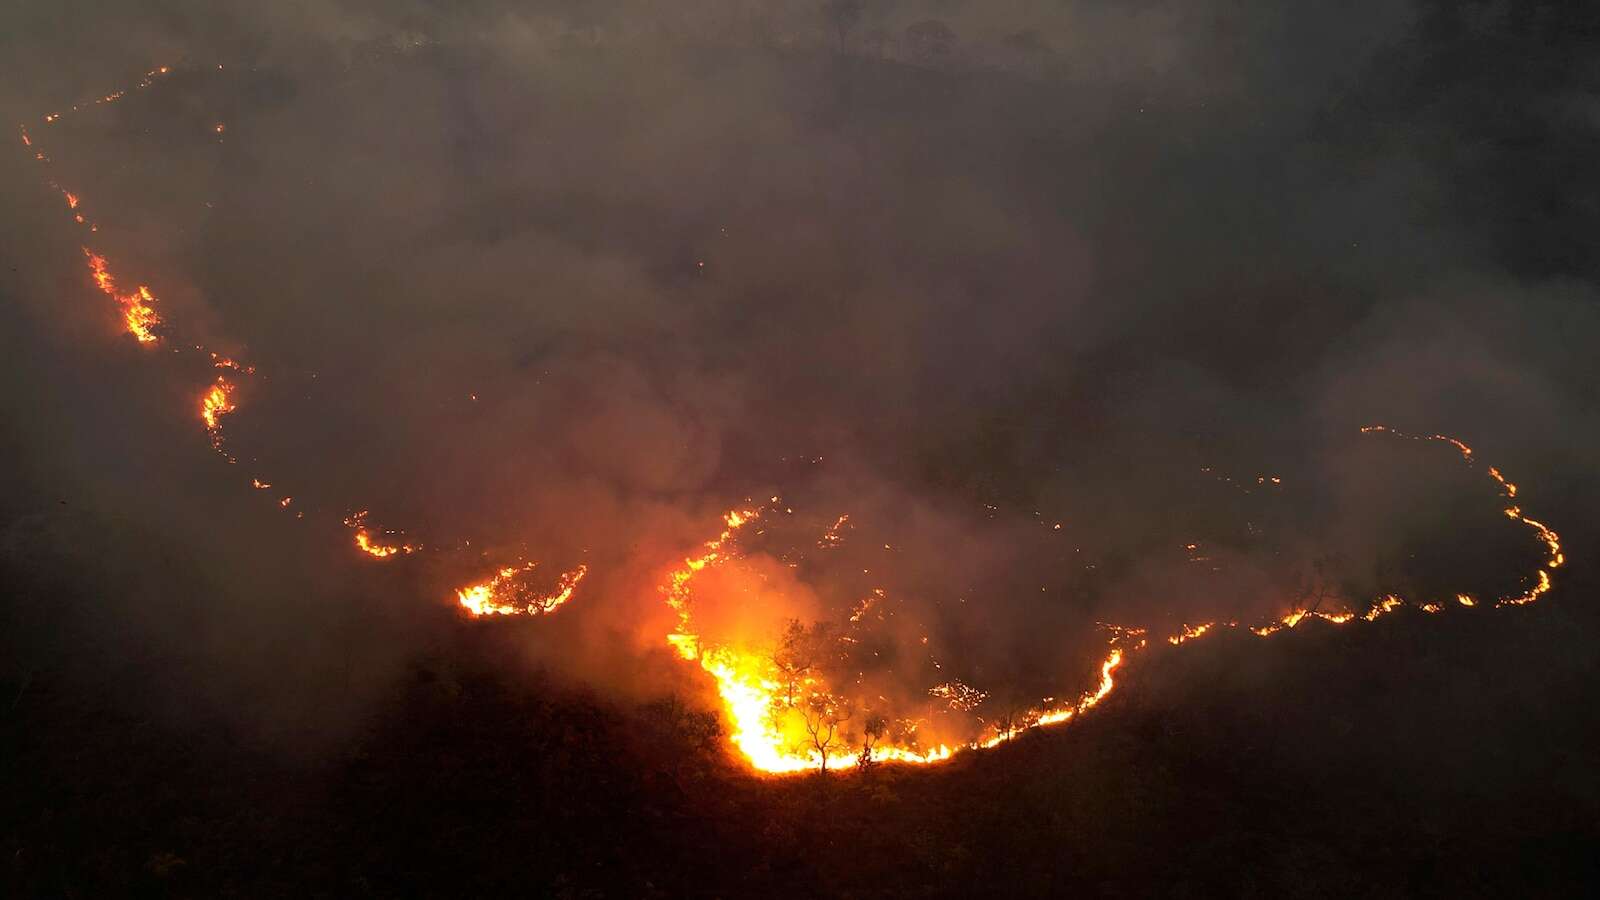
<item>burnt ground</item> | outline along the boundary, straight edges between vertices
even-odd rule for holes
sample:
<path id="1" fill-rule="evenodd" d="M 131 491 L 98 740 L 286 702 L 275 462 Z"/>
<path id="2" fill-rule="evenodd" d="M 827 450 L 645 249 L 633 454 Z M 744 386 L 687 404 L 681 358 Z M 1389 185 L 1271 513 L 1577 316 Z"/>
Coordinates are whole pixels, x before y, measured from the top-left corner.
<path id="1" fill-rule="evenodd" d="M 151 700 L 202 674 L 168 658 L 120 654 L 43 666 L 3 686 L 0 836 L 7 895 L 19 897 L 525 896 L 596 897 L 1169 895 L 1174 896 L 1582 896 L 1600 886 L 1600 725 L 1594 621 L 1582 605 L 1581 576 L 1536 607 L 1502 612 L 1403 613 L 1366 628 L 1307 627 L 1269 643 L 1225 636 L 1141 657 L 1118 692 L 1088 719 L 929 771 L 883 767 L 869 774 L 760 780 L 739 768 L 689 704 L 619 702 L 502 660 L 492 630 L 459 626 L 444 650 L 411 661 L 368 719 L 330 748 L 299 755 L 261 747 L 223 719 L 178 715 Z M 12 576 L 10 600 L 31 589 Z"/>

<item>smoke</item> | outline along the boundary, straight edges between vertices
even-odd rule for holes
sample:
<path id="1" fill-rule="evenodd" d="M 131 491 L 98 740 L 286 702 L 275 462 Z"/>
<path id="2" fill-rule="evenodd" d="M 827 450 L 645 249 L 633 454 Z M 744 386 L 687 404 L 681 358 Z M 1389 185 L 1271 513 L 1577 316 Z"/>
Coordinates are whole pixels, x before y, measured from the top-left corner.
<path id="1" fill-rule="evenodd" d="M 259 364 L 225 430 L 236 467 L 210 453 L 192 415 L 197 372 L 123 346 L 82 272 L 78 232 L 21 154 L 3 165 L 6 332 L 6 556 L 27 635 L 101 629 L 113 656 L 183 658 L 220 712 L 312 731 L 351 717 L 411 657 L 449 640 L 453 589 L 505 563 L 533 558 L 550 577 L 584 563 L 592 573 L 559 615 L 495 626 L 527 659 L 618 690 L 649 693 L 671 678 L 660 579 L 746 498 L 786 511 L 750 543 L 748 562 L 703 584 L 708 628 L 773 641 L 786 618 L 840 622 L 881 589 L 857 674 L 874 694 L 922 697 L 936 679 L 1038 694 L 1091 681 L 1097 622 L 1275 615 L 1313 580 L 1346 594 L 1462 580 L 1489 594 L 1538 555 L 1446 452 L 1362 441 L 1354 429 L 1371 421 L 1461 435 L 1519 479 L 1552 520 L 1592 499 L 1594 259 L 1580 248 L 1593 223 L 1595 116 L 1579 86 L 1534 61 L 1580 54 L 1567 13 L 1481 4 L 1312 13 L 1266 4 L 899 3 L 842 4 L 288 4 L 142 8 L 73 3 L 9 13 L 0 106 L 20 122 L 173 64 L 168 82 L 35 132 L 102 230 L 100 242 L 194 339 Z M 435 552 L 385 565 L 352 558 L 337 520 L 359 508 Z M 21 669 L 81 651 L 17 639 Z M 259 472 L 294 502 L 290 515 L 240 484 Z M 1451 543 L 1429 571 L 1406 571 L 1399 554 Z M 837 549 L 816 543 L 840 514 L 852 517 Z M 71 628 L 47 598 L 75 594 Z"/>

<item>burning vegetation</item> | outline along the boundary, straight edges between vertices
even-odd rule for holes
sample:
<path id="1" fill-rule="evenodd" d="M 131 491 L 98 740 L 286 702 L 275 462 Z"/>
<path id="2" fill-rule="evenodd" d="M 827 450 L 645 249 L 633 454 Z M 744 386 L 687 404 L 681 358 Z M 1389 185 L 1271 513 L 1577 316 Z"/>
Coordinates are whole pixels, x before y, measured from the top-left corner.
<path id="1" fill-rule="evenodd" d="M 1168 634 L 1147 625 L 1107 624 L 1100 654 L 1080 662 L 1087 681 L 1050 696 L 1020 697 L 1005 684 L 974 684 L 946 672 L 926 634 L 893 649 L 904 670 L 894 674 L 899 683 L 923 677 L 911 692 L 888 689 L 868 671 L 881 666 L 888 644 L 874 629 L 892 615 L 901 597 L 887 586 L 872 585 L 848 603 L 849 615 L 806 621 L 794 616 L 777 628 L 754 632 L 720 629 L 701 613 L 717 590 L 706 588 L 707 577 L 744 567 L 747 534 L 769 518 L 793 514 L 776 498 L 727 511 L 720 531 L 664 574 L 657 594 L 671 615 L 672 629 L 659 638 L 678 658 L 699 668 L 714 686 L 733 748 L 755 769 L 769 773 L 873 767 L 883 763 L 922 765 L 943 762 L 962 752 L 996 746 L 1023 731 L 1075 721 L 1111 696 L 1123 665 L 1152 647 L 1177 646 L 1228 630 L 1268 638 L 1311 621 L 1352 628 L 1406 608 L 1437 615 L 1450 607 L 1503 607 L 1530 604 L 1549 591 L 1565 559 L 1559 534 L 1520 506 L 1517 486 L 1491 465 L 1483 469 L 1500 494 L 1504 517 L 1529 531 L 1543 549 L 1543 560 L 1517 592 L 1490 598 L 1461 589 L 1439 597 L 1406 597 L 1387 591 L 1370 598 L 1342 597 L 1324 608 L 1325 593 L 1262 623 L 1220 619 L 1180 624 Z M 573 600 L 590 569 L 585 563 L 550 576 L 538 560 L 519 559 L 457 589 L 455 601 L 466 616 L 552 615 Z M 224 420 L 240 411 L 237 380 L 256 377 L 256 367 L 200 345 L 172 340 L 177 353 L 196 354 L 215 376 L 199 395 L 198 412 L 211 446 L 233 463 L 237 459 L 224 449 Z M 93 286 L 115 302 L 121 326 L 141 346 L 154 347 L 179 333 L 157 310 L 158 300 L 146 284 L 124 291 L 103 254 L 83 247 Z M 410 540 L 403 531 L 372 527 L 365 509 L 344 518 L 354 549 L 368 560 L 390 561 L 452 544 Z M 832 523 L 807 534 L 803 545 L 827 554 L 847 545 L 860 523 L 835 509 L 819 521 Z M 1361 431 L 1411 442 L 1448 445 L 1465 466 L 1479 465 L 1470 446 L 1445 434 L 1414 435 L 1376 424 Z M 99 229 L 82 217 L 80 194 L 62 190 L 74 221 L 92 233 Z M 1260 475 L 1253 484 L 1266 491 L 1283 487 L 1280 476 Z M 1190 562 L 1212 563 L 1197 542 L 1185 546 Z M 126 92 L 116 91 L 67 111 L 118 101 Z M 147 88 L 170 68 L 149 71 L 135 89 Z M 267 491 L 273 482 L 255 474 L 249 486 Z M 24 127 L 20 141 L 31 150 L 35 142 Z M 276 503 L 287 511 L 293 500 L 284 495 Z M 63 115 L 51 112 L 42 121 L 52 125 Z M 1041 522 L 1051 532 L 1062 532 L 1062 524 Z M 34 151 L 43 166 L 51 163 L 41 151 Z"/>
<path id="2" fill-rule="evenodd" d="M 926 696 L 964 719 L 969 736 L 962 740 L 928 740 L 931 715 L 861 690 L 862 679 L 850 677 L 863 663 L 852 656 L 862 642 L 861 613 L 885 594 L 876 588 L 844 624 L 790 622 L 779 636 L 712 637 L 697 628 L 694 617 L 696 580 L 707 570 L 739 563 L 738 540 L 742 531 L 760 520 L 767 507 L 732 510 L 724 518 L 725 528 L 669 574 L 659 590 L 678 621 L 667 641 L 683 659 L 696 662 L 715 682 L 733 743 L 752 766 L 764 772 L 783 773 L 844 767 L 868 768 L 880 762 L 927 764 L 945 761 L 961 751 L 994 747 L 1024 730 L 1066 723 L 1090 710 L 1114 692 L 1116 673 L 1129 656 L 1152 647 L 1147 627 L 1106 624 L 1110 647 L 1098 666 L 1099 682 L 1068 701 L 1044 698 L 1032 703 L 989 704 L 987 692 L 957 680 L 927 686 Z M 1468 593 L 1407 599 L 1387 592 L 1363 605 L 1346 600 L 1344 608 L 1322 609 L 1325 594 L 1268 622 L 1211 621 L 1181 624 L 1176 632 L 1157 639 L 1155 646 L 1177 646 L 1225 629 L 1268 638 L 1314 620 L 1336 626 L 1373 621 L 1407 607 L 1435 615 L 1450 606 L 1476 607 L 1480 601 Z M 1542 564 L 1525 579 L 1526 589 L 1493 599 L 1496 608 L 1530 604 L 1552 588 L 1552 574 L 1566 562 L 1558 534 L 1511 503 L 1518 489 L 1492 466 L 1485 470 L 1506 503 L 1504 514 L 1529 530 L 1546 552 Z M 1476 467 L 1473 450 L 1460 440 L 1442 435 L 1413 436 L 1384 426 L 1368 426 L 1363 433 L 1448 445 L 1465 465 Z M 839 547 L 836 522 L 816 544 L 826 548 Z M 945 715 L 940 730 L 949 733 L 953 725 Z"/>

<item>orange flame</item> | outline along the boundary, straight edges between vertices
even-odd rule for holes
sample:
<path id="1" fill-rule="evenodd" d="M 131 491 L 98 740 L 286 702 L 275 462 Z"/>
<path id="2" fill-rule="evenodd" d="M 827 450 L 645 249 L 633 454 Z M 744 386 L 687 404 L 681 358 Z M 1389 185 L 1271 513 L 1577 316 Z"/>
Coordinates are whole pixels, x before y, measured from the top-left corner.
<path id="1" fill-rule="evenodd" d="M 421 546 L 404 542 L 398 543 L 386 543 L 374 538 L 366 524 L 367 510 L 361 510 L 346 518 L 343 523 L 348 527 L 355 529 L 354 538 L 355 546 L 363 553 L 373 558 L 382 559 L 416 552 Z M 385 531 L 383 536 L 394 537 L 398 536 L 397 532 Z"/>
<path id="2" fill-rule="evenodd" d="M 94 280 L 99 289 L 115 300 L 121 308 L 126 329 L 139 343 L 152 344 L 160 340 L 156 330 L 162 324 L 162 319 L 152 306 L 157 301 L 147 286 L 141 285 L 133 292 L 128 294 L 119 294 L 104 257 L 93 253 L 87 248 L 83 248 Z"/>
<path id="3" fill-rule="evenodd" d="M 695 661 L 713 678 L 730 722 L 731 741 L 757 770 L 787 772 L 858 762 L 862 751 L 807 748 L 796 742 L 793 723 L 784 724 L 780 711 L 780 676 L 770 655 L 757 648 L 711 643 L 693 627 L 691 584 L 697 573 L 733 558 L 729 544 L 741 529 L 761 516 L 760 508 L 727 512 L 722 532 L 670 574 L 659 590 L 678 621 L 666 640 L 684 660 Z M 470 615 L 549 614 L 567 602 L 588 571 L 586 564 L 560 575 L 553 591 L 539 594 L 524 583 L 537 564 L 528 562 L 500 569 L 484 581 L 458 589 L 457 602 Z M 1111 650 L 1101 662 L 1099 685 L 1066 705 L 1047 699 L 1023 717 L 1027 729 L 1069 721 L 1099 704 L 1115 690 L 1114 675 L 1128 654 L 1147 646 L 1146 629 L 1112 625 Z M 1507 502 L 1503 515 L 1531 530 L 1547 554 L 1524 593 L 1495 600 L 1494 608 L 1533 603 L 1553 588 L 1552 573 L 1566 562 L 1559 535 L 1543 523 L 1527 516 L 1515 502 L 1519 489 L 1492 465 L 1486 469 Z M 142 284 L 130 293 L 120 293 L 105 259 L 84 247 L 84 253 L 97 288 L 118 302 L 127 331 L 141 344 L 156 344 L 163 321 L 155 309 L 156 297 Z M 1361 611 L 1328 612 L 1298 608 L 1248 631 L 1266 638 L 1313 619 L 1340 626 L 1358 618 L 1369 623 L 1408 604 L 1402 598 L 1388 593 Z M 998 733 L 959 747 L 919 747 L 914 741 L 873 746 L 870 758 L 923 764 L 944 761 L 960 750 L 992 747 L 1014 732 Z M 200 415 L 214 447 L 221 450 L 221 419 L 234 411 L 233 385 L 220 375 L 200 399 Z M 361 512 L 347 520 L 359 551 L 379 560 L 420 548 L 375 537 Z M 1362 428 L 1362 433 L 1383 433 L 1410 440 L 1449 443 L 1468 466 L 1477 465 L 1473 449 L 1458 439 L 1440 434 L 1414 436 L 1380 424 Z M 1173 647 L 1213 632 L 1220 623 L 1210 622 L 1183 628 L 1165 640 Z M 799 686 L 825 710 L 833 709 L 837 699 L 814 677 Z M 822 549 L 839 545 L 849 517 L 842 515 L 817 543 Z M 213 366 L 249 375 L 255 369 L 211 352 Z M 1414 605 L 1424 613 L 1442 613 L 1448 603 L 1431 600 Z M 883 593 L 878 590 L 857 609 L 851 621 L 858 621 Z M 1464 592 L 1453 597 L 1460 607 L 1476 607 L 1480 602 Z M 164 66 L 147 73 L 140 89 L 171 70 Z M 120 90 L 96 98 L 95 103 L 112 103 L 126 94 Z M 1259 475 L 1255 484 L 1282 485 L 1279 476 Z M 79 208 L 79 195 L 62 190 L 70 210 Z M 271 484 L 252 478 L 253 488 L 268 490 Z M 34 145 L 24 127 L 20 137 L 27 148 Z M 287 510 L 293 499 L 284 495 L 277 503 Z M 60 112 L 44 116 L 46 124 L 60 120 Z M 227 129 L 220 121 L 212 127 L 219 136 Z M 983 692 L 961 685 L 972 696 L 981 698 Z M 793 698 L 787 699 L 787 710 L 794 713 Z M 34 158 L 49 161 L 40 150 Z M 398 535 L 385 530 L 384 539 Z"/>
<path id="4" fill-rule="evenodd" d="M 220 450 L 222 445 L 221 418 L 235 411 L 237 407 L 232 398 L 234 386 L 220 375 L 202 397 L 200 405 L 200 415 L 214 449 Z"/>
<path id="5" fill-rule="evenodd" d="M 728 644 L 711 644 L 693 628 L 691 583 L 698 572 L 731 558 L 728 544 L 742 527 L 760 516 L 760 509 L 731 511 L 724 517 L 725 529 L 670 574 L 659 590 L 679 621 L 667 641 L 683 659 L 697 661 L 715 682 L 730 728 L 730 742 L 757 771 L 786 773 L 855 764 L 863 751 L 845 747 L 817 749 L 815 741 L 796 740 L 793 726 L 784 724 L 785 710 L 795 710 L 793 679 L 786 683 L 770 652 Z M 956 748 L 944 745 L 928 749 L 892 743 L 871 748 L 871 759 L 923 764 L 940 762 L 963 750 L 997 746 L 1017 730 L 1066 723 L 1097 705 L 1115 690 L 1114 673 L 1126 659 L 1121 643 L 1135 641 L 1132 651 L 1147 647 L 1144 628 L 1110 625 L 1112 649 L 1102 663 L 1100 685 L 1069 705 L 1047 703 L 1018 718 L 1023 725 Z M 1400 597 L 1388 593 L 1363 612 L 1295 609 L 1270 622 L 1247 630 L 1266 638 L 1314 619 L 1338 626 L 1360 619 L 1369 623 L 1406 605 Z M 1506 515 L 1530 528 L 1549 552 L 1545 564 L 1535 572 L 1535 585 L 1523 594 L 1499 600 L 1496 606 L 1529 604 L 1552 588 L 1550 572 L 1565 562 L 1558 534 L 1513 506 L 1505 510 Z M 1441 435 L 1414 438 L 1384 426 L 1369 426 L 1361 431 L 1450 444 L 1468 465 L 1476 464 L 1472 449 L 1460 440 Z M 807 676 L 797 689 L 818 702 L 817 710 L 832 710 L 835 699 L 816 678 Z M 1165 640 L 1175 647 L 1212 632 L 1218 623 L 1186 625 Z M 965 685 L 947 684 L 933 690 L 981 702 L 983 693 Z M 1492 467 L 1487 470 L 1507 498 L 1516 496 L 1517 488 Z M 823 547 L 836 545 L 842 516 L 818 543 Z M 1443 613 L 1445 603 L 1430 601 L 1416 605 L 1423 613 Z M 1453 599 L 1462 607 L 1477 606 L 1476 599 L 1462 592 Z M 872 597 L 858 605 L 850 621 L 858 621 L 872 602 Z"/>
<path id="6" fill-rule="evenodd" d="M 553 592 L 546 594 L 535 594 L 519 583 L 520 577 L 534 570 L 538 563 L 528 562 L 520 565 L 502 568 L 485 581 L 458 589 L 457 593 L 458 603 L 473 616 L 529 614 L 549 614 L 567 602 L 589 570 L 583 565 L 561 575 Z"/>
<path id="7" fill-rule="evenodd" d="M 214 368 L 228 369 L 248 375 L 252 375 L 256 372 L 254 366 L 242 364 L 231 358 L 219 354 L 213 351 L 209 353 Z"/>

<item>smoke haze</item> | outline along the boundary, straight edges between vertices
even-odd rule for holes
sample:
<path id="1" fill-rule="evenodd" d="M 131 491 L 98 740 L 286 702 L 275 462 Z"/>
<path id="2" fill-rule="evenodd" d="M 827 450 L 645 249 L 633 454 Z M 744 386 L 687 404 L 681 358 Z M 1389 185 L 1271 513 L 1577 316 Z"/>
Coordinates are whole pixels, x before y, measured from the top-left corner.
<path id="1" fill-rule="evenodd" d="M 907 708 L 945 680 L 1034 696 L 1092 685 L 1103 623 L 1277 617 L 1310 581 L 1364 600 L 1384 591 L 1516 593 L 1541 550 L 1502 516 L 1492 486 L 1441 448 L 1360 436 L 1369 422 L 1460 436 L 1524 487 L 1523 502 L 1586 546 L 1595 489 L 1596 208 L 1600 117 L 1587 14 L 1524 4 L 1391 4 L 1310 13 L 1268 3 L 921 2 L 640 4 L 625 3 L 54 4 L 5 13 L 0 108 L 39 140 L 60 183 L 84 195 L 105 252 L 154 289 L 183 336 L 259 365 L 226 429 L 231 467 L 209 449 L 192 410 L 207 369 L 132 347 L 85 273 L 78 231 L 21 147 L 0 162 L 0 297 L 4 297 L 3 555 L 9 587 L 8 681 L 44 666 L 119 673 L 175 716 L 219 715 L 304 746 L 349 725 L 407 662 L 452 640 L 454 589 L 516 559 L 590 574 L 559 614 L 496 624 L 508 656 L 629 695 L 704 688 L 670 656 L 658 584 L 736 506 L 770 507 L 744 565 L 703 584 L 707 629 L 773 641 L 788 618 L 844 623 L 878 589 L 884 596 L 854 657 L 862 689 Z M 437 552 L 378 565 L 354 557 L 339 519 L 361 508 Z M 159 64 L 175 68 L 158 86 L 43 127 L 40 115 L 134 81 Z M 246 486 L 256 471 L 272 476 L 270 499 Z M 848 513 L 837 548 L 818 543 Z"/>

